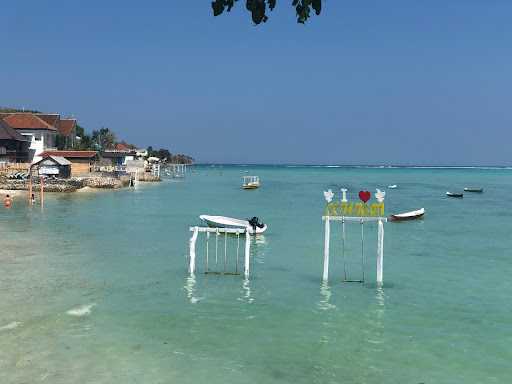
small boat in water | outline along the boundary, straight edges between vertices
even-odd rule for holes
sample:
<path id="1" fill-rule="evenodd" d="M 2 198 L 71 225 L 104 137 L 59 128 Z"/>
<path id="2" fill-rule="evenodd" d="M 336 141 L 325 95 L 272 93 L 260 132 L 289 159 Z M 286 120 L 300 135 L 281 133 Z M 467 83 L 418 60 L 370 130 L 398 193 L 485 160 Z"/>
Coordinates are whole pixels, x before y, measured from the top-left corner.
<path id="1" fill-rule="evenodd" d="M 260 181 L 258 176 L 243 176 L 243 181 L 242 188 L 245 189 L 255 189 L 260 187 Z"/>
<path id="2" fill-rule="evenodd" d="M 405 221 L 419 219 L 423 217 L 425 213 L 425 209 L 421 207 L 421 209 L 413 211 L 403 213 L 399 214 L 390 215 L 388 218 L 389 221 Z"/>
<path id="3" fill-rule="evenodd" d="M 463 191 L 468 192 L 479 193 L 483 193 L 484 189 L 482 188 L 467 187 L 463 189 L 465 190 Z"/>
<path id="4" fill-rule="evenodd" d="M 258 218 L 254 217 L 249 220 L 245 220 L 228 217 L 220 216 L 202 215 L 198 217 L 210 227 L 215 228 L 229 228 L 244 229 L 248 230 L 250 234 L 260 234 L 265 232 L 267 228 L 267 225 L 263 223 L 260 223 Z"/>
<path id="5" fill-rule="evenodd" d="M 388 189 L 396 189 L 397 187 L 397 185 L 390 185 L 389 184 Z"/>
<path id="6" fill-rule="evenodd" d="M 456 193 L 450 192 L 446 192 L 447 197 L 459 198 L 463 198 L 463 193 Z"/>

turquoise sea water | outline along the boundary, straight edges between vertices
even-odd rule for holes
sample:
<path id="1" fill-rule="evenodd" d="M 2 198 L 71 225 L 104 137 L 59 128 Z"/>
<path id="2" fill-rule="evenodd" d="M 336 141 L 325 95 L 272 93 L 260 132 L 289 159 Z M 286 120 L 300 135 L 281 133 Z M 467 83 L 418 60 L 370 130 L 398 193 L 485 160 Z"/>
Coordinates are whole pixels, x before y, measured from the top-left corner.
<path id="1" fill-rule="evenodd" d="M 511 231 L 512 205 L 507 194 L 512 188 L 512 169 L 368 169 L 312 167 L 200 167 L 195 167 L 184 181 L 165 181 L 128 190 L 48 196 L 44 211 L 29 208 L 18 197 L 12 210 L 0 209 L 0 383 L 390 383 L 508 383 L 512 377 L 512 240 Z M 334 228 L 330 284 L 321 284 L 323 239 L 322 211 L 324 204 L 322 190 L 344 186 L 355 192 L 363 188 L 371 190 L 397 183 L 397 190 L 388 190 L 385 207 L 388 213 L 427 208 L 424 221 L 385 224 L 384 288 L 375 286 L 376 227 L 366 226 L 366 284 L 341 283 L 343 267 L 339 246 L 339 232 Z M 198 274 L 190 278 L 187 273 L 189 226 L 199 224 L 198 215 L 207 213 L 241 217 L 259 216 L 270 229 L 252 245 L 251 279 L 240 276 L 203 275 L 204 242 L 198 241 Z M 348 229 L 347 258 L 349 275 L 354 278 L 361 277 L 359 226 Z M 445 198 L 446 190 L 460 190 L 465 186 L 484 186 L 485 194 L 467 194 L 462 200 Z M 247 173 L 261 176 L 262 189 L 242 192 L 239 179 Z M 234 239 L 229 240 L 231 258 L 236 251 Z"/>

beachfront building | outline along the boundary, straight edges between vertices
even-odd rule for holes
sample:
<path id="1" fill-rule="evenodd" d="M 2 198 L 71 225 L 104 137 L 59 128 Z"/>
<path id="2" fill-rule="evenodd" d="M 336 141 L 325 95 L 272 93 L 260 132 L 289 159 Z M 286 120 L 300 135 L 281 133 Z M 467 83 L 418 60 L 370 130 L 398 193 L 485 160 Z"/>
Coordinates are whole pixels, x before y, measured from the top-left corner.
<path id="1" fill-rule="evenodd" d="M 62 146 L 63 148 L 68 149 L 73 148 L 76 143 L 76 137 L 77 137 L 76 133 L 77 119 L 67 118 L 65 119 L 60 119 L 58 130 L 59 134 L 63 141 Z"/>
<path id="2" fill-rule="evenodd" d="M 126 172 L 129 173 L 144 173 L 145 169 L 145 161 L 142 159 L 136 159 L 134 160 L 127 160 L 126 163 Z"/>
<path id="3" fill-rule="evenodd" d="M 54 150 L 43 152 L 40 156 L 43 158 L 49 156 L 54 156 L 63 157 L 71 163 L 71 176 L 85 176 L 90 174 L 93 170 L 95 163 L 98 159 L 98 155 L 96 151 L 73 151 L 75 150 L 63 151 Z"/>
<path id="4" fill-rule="evenodd" d="M 46 113 L 35 113 L 33 114 L 46 122 L 50 125 L 58 129 L 59 119 L 60 121 L 60 115 L 55 113 L 48 114 Z"/>
<path id="5" fill-rule="evenodd" d="M 114 150 L 125 151 L 135 151 L 135 149 L 134 147 L 130 145 L 125 143 L 126 142 L 120 142 L 122 143 L 117 143 L 116 142 Z"/>
<path id="6" fill-rule="evenodd" d="M 146 149 L 137 149 L 136 152 L 136 157 L 137 159 L 146 158 L 148 157 L 148 150 Z"/>
<path id="7" fill-rule="evenodd" d="M 101 153 L 102 164 L 115 167 L 126 166 L 127 162 L 135 159 L 136 154 L 134 150 L 129 150 L 125 149 L 121 150 L 117 149 L 115 150 L 106 150 Z"/>
<path id="8" fill-rule="evenodd" d="M 28 162 L 38 161 L 42 159 L 40 155 L 44 150 L 56 148 L 56 139 L 58 130 L 55 126 L 50 124 L 42 118 L 35 114 L 31 113 L 20 112 L 18 113 L 4 113 L 0 114 L 0 119 L 10 127 L 25 137 L 30 143 L 28 158 Z"/>
<path id="9" fill-rule="evenodd" d="M 45 155 L 43 159 L 33 164 L 37 168 L 39 176 L 44 176 L 62 178 L 69 178 L 71 175 L 71 169 L 72 163 L 68 160 L 61 156 L 57 156 Z"/>
<path id="10" fill-rule="evenodd" d="M 20 163 L 28 162 L 30 141 L 24 136 L 8 125 L 0 119 L 0 163 L 4 164 L 7 163 Z"/>
<path id="11" fill-rule="evenodd" d="M 76 132 L 77 120 L 73 118 L 62 118 L 60 114 L 54 114 L 36 113 L 35 115 L 57 129 L 58 139 L 56 145 L 59 149 L 72 149 L 76 142 Z"/>
<path id="12" fill-rule="evenodd" d="M 25 112 L 4 112 L 0 114 L 0 120 L 26 137 L 30 143 L 28 162 L 36 162 L 42 159 L 40 155 L 43 151 L 58 149 L 70 149 L 76 144 L 76 133 L 77 121 L 73 118 L 61 118 L 60 114 L 39 113 Z"/>

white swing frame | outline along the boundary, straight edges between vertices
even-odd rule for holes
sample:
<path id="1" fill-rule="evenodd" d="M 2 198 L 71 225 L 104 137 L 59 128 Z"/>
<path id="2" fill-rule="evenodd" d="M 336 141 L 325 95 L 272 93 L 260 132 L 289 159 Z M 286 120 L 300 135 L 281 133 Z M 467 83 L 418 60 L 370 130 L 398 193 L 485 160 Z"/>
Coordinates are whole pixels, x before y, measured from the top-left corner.
<path id="1" fill-rule="evenodd" d="M 377 270 L 376 277 L 377 284 L 382 285 L 383 281 L 383 265 L 384 243 L 384 226 L 383 224 L 387 222 L 387 217 L 365 217 L 343 216 L 322 216 L 322 220 L 324 221 L 324 249 L 323 272 L 322 278 L 326 283 L 329 279 L 330 244 L 330 227 L 331 221 L 342 223 L 342 254 L 344 259 L 345 257 L 345 243 L 346 239 L 345 234 L 345 223 L 360 223 L 361 227 L 361 234 L 362 274 L 362 282 L 366 281 L 364 273 L 365 269 L 364 242 L 364 222 L 378 222 L 377 249 L 377 259 L 376 266 Z M 347 280 L 345 259 L 344 260 L 344 281 L 349 282 L 355 280 Z"/>
<path id="2" fill-rule="evenodd" d="M 209 273 L 209 268 L 208 264 L 209 258 L 209 245 L 208 243 L 211 233 L 215 233 L 215 262 L 218 266 L 218 237 L 224 233 L 224 274 L 227 274 L 227 244 L 228 234 L 235 234 L 237 237 L 237 249 L 235 274 L 238 274 L 239 255 L 240 239 L 240 235 L 245 234 L 244 274 L 247 279 L 250 273 L 250 235 L 248 230 L 240 228 L 222 228 L 200 227 L 196 226 L 194 227 L 190 227 L 190 231 L 193 233 L 190 239 L 189 250 L 189 274 L 194 275 L 196 268 L 196 244 L 199 233 L 206 233 L 206 242 L 205 273 Z"/>

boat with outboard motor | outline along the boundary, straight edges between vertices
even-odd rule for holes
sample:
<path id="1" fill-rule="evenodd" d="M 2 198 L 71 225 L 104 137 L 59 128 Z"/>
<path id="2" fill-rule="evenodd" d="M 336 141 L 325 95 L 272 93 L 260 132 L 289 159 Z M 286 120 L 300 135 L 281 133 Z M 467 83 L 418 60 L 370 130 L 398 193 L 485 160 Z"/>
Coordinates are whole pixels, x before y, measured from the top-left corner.
<path id="1" fill-rule="evenodd" d="M 201 215 L 198 217 L 210 227 L 217 228 L 231 228 L 244 229 L 248 230 L 249 234 L 261 234 L 265 232 L 267 228 L 267 225 L 263 223 L 260 223 L 259 218 L 255 217 L 248 220 L 238 219 L 229 217 L 221 216 Z"/>
<path id="2" fill-rule="evenodd" d="M 260 180 L 258 176 L 243 176 L 243 180 L 242 187 L 244 189 L 256 189 L 260 187 Z"/>

